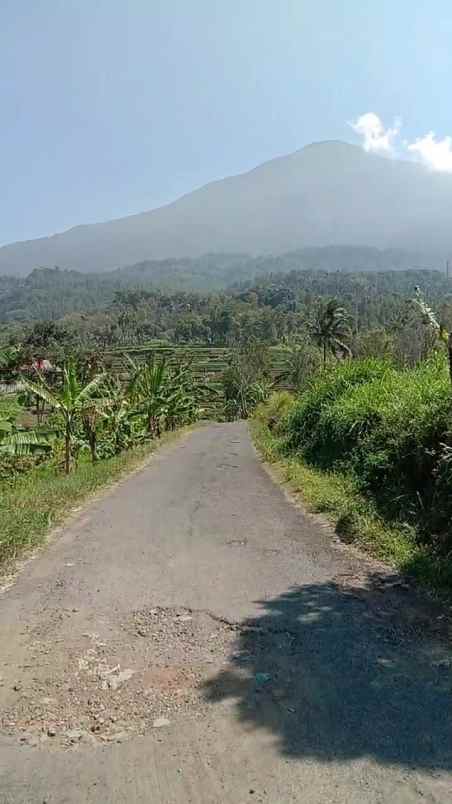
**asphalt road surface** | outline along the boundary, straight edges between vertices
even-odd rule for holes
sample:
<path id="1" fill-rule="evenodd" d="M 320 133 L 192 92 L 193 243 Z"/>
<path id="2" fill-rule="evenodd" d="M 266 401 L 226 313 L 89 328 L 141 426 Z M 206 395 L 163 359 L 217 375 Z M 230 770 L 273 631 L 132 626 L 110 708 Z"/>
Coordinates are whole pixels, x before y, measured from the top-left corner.
<path id="1" fill-rule="evenodd" d="M 110 802 L 117 804 L 244 804 L 250 802 L 329 804 L 452 802 L 452 656 L 446 646 L 442 617 L 395 577 L 335 541 L 329 529 L 294 505 L 272 480 L 255 453 L 245 423 L 206 425 L 160 450 L 145 467 L 87 506 L 28 563 L 0 597 L 0 803 L 35 804 Z"/>

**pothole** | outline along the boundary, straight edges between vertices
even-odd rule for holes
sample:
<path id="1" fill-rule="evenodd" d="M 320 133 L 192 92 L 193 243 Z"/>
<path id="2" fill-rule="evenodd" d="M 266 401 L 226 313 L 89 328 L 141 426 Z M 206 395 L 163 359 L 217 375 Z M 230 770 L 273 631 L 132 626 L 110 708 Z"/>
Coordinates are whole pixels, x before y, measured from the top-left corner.
<path id="1" fill-rule="evenodd" d="M 34 747 L 63 748 L 123 741 L 134 735 L 143 735 L 153 729 L 168 726 L 179 716 L 201 716 L 207 705 L 202 688 L 226 661 L 237 635 L 235 626 L 204 612 L 195 612 L 182 608 L 142 608 L 125 618 L 115 630 L 112 638 L 102 638 L 98 633 L 86 633 L 73 644 L 53 644 L 47 638 L 39 643 L 36 663 L 24 671 L 12 694 L 13 702 L 2 711 L 0 723 L 2 732 Z"/>

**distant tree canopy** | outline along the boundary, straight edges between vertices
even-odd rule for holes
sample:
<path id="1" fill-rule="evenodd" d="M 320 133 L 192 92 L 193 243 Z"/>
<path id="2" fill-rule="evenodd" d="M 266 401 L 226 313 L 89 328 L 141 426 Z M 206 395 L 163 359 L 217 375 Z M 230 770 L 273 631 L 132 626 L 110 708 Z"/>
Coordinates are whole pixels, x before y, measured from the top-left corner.
<path id="1" fill-rule="evenodd" d="M 417 285 L 421 287 L 427 302 L 433 306 L 449 330 L 452 319 L 452 283 L 441 272 L 424 270 L 350 271 L 302 269 L 307 258 L 306 251 L 288 255 L 254 258 L 238 255 L 211 255 L 198 259 L 146 263 L 106 274 L 88 275 L 56 268 L 35 270 L 25 279 L 0 278 L 0 344 L 20 344 L 33 354 L 48 353 L 61 357 L 81 348 L 92 350 L 139 344 L 156 339 L 178 343 L 202 343 L 221 346 L 253 340 L 269 344 L 285 342 L 308 332 L 320 310 L 333 299 L 346 311 L 348 329 L 353 342 L 352 349 L 359 354 L 370 353 L 376 348 L 388 352 L 392 349 L 394 337 L 407 350 L 411 340 L 413 359 L 422 346 L 414 344 L 406 318 L 406 305 Z M 353 264 L 360 261 L 373 268 L 385 252 L 369 249 L 348 249 Z M 336 264 L 338 249 L 312 249 L 309 259 Z M 346 265 L 347 250 L 341 249 L 342 265 Z M 218 287 L 199 288 L 204 282 Z M 288 272 L 281 271 L 286 266 L 293 266 Z"/>
<path id="2" fill-rule="evenodd" d="M 208 254 L 198 258 L 147 261 L 114 271 L 90 274 L 59 268 L 38 268 L 25 278 L 0 277 L 0 321 L 57 320 L 68 314 L 105 309 L 111 304 L 118 292 L 127 293 L 121 300 L 130 306 L 142 304 L 144 292 L 160 290 L 165 293 L 213 293 L 230 289 L 245 291 L 255 287 L 262 304 L 262 293 L 266 294 L 265 305 L 274 308 L 284 305 L 286 309 L 295 309 L 296 296 L 302 293 L 318 296 L 340 296 L 343 302 L 346 295 L 359 296 L 362 314 L 366 301 L 366 294 L 385 293 L 406 294 L 407 288 L 417 281 L 439 298 L 450 289 L 444 276 L 420 256 L 401 251 L 359 247 L 332 246 L 321 248 L 307 248 L 276 256 L 253 257 L 245 254 Z"/>

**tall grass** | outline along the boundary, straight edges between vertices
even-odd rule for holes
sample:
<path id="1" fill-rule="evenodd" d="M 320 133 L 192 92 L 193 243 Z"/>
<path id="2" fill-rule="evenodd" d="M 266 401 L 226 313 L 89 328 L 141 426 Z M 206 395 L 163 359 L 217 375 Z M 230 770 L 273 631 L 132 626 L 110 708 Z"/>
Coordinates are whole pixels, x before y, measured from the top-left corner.
<path id="1" fill-rule="evenodd" d="M 281 439 L 269 430 L 265 422 L 265 406 L 261 406 L 259 413 L 251 424 L 253 437 L 264 458 L 274 466 L 278 475 L 295 493 L 300 494 L 306 507 L 313 512 L 324 514 L 335 525 L 338 535 L 346 542 L 356 542 L 377 558 L 391 563 L 404 570 L 417 556 L 418 552 L 413 534 L 411 529 L 385 521 L 372 501 L 362 494 L 351 476 L 339 471 L 326 471 L 308 464 L 299 454 L 291 456 L 285 456 Z"/>
<path id="2" fill-rule="evenodd" d="M 348 373 L 342 366 L 327 381 L 322 377 L 305 393 L 289 417 L 286 425 L 288 449 L 293 449 L 295 444 L 311 464 L 330 469 L 344 469 L 353 473 L 359 486 L 387 506 L 393 516 L 419 521 L 428 526 L 434 522 L 436 527 L 446 524 L 451 512 L 449 489 L 445 486 L 445 474 L 441 471 L 445 445 L 450 441 L 452 422 L 452 397 L 446 362 L 442 356 L 436 356 L 413 369 L 397 370 L 383 363 L 370 367 L 367 360 L 362 366 L 357 362 L 352 378 L 355 382 L 343 382 Z M 436 503 L 435 511 L 430 510 L 434 499 Z M 329 395 L 324 395 L 327 384 Z M 367 372 L 368 380 L 362 380 Z"/>
<path id="3" fill-rule="evenodd" d="M 334 510 L 338 529 L 363 542 L 373 528 L 372 543 L 378 542 L 377 533 L 386 544 L 403 544 L 404 566 L 415 568 L 416 573 L 430 581 L 442 577 L 441 583 L 452 583 L 452 394 L 445 355 L 438 354 L 410 369 L 398 370 L 389 362 L 378 360 L 353 361 L 335 367 L 312 378 L 309 386 L 275 424 L 276 401 L 272 401 L 271 415 L 262 407 L 259 412 L 260 422 L 271 428 L 271 451 L 288 464 L 303 467 L 304 483 L 316 489 L 322 487 Z M 412 543 L 413 552 L 406 552 L 407 543 Z M 337 483 L 345 494 L 337 496 Z M 382 533 L 392 531 L 388 541 Z"/>
<path id="4" fill-rule="evenodd" d="M 389 369 L 388 364 L 384 361 L 376 359 L 369 359 L 360 361 L 348 361 L 337 364 L 335 368 L 329 367 L 312 378 L 306 390 L 300 397 L 298 403 L 289 414 L 284 427 L 287 434 L 288 446 L 292 449 L 308 449 L 317 428 L 324 409 L 353 388 L 376 378 L 382 377 Z"/>
<path id="5" fill-rule="evenodd" d="M 448 440 L 451 421 L 451 388 L 444 362 L 436 359 L 427 362 L 412 370 L 399 371 L 391 370 L 381 377 L 350 390 L 323 411 L 319 421 L 317 435 L 320 442 L 330 448 L 329 457 L 330 463 L 340 461 L 353 468 L 358 478 L 374 492 L 380 492 L 384 487 L 389 494 L 414 495 L 424 508 L 430 503 L 441 453 L 441 444 Z"/>

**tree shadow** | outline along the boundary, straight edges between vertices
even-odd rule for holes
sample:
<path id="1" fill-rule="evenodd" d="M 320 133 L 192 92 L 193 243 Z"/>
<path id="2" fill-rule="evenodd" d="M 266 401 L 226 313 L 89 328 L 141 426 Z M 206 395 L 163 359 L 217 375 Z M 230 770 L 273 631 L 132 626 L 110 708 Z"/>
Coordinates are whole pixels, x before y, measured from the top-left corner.
<path id="1" fill-rule="evenodd" d="M 227 668 L 205 684 L 204 691 L 208 701 L 219 702 L 229 698 L 236 705 L 239 719 L 251 727 L 264 729 L 278 736 L 280 751 L 289 757 L 311 757 L 324 762 L 368 756 L 380 762 L 434 770 L 452 768 L 452 654 L 436 634 L 425 635 L 426 617 L 431 629 L 432 612 L 420 614 L 410 592 L 395 578 L 372 575 L 364 581 L 345 577 L 334 582 L 296 587 L 273 599 L 258 602 L 264 613 L 239 623 L 237 641 Z"/>

